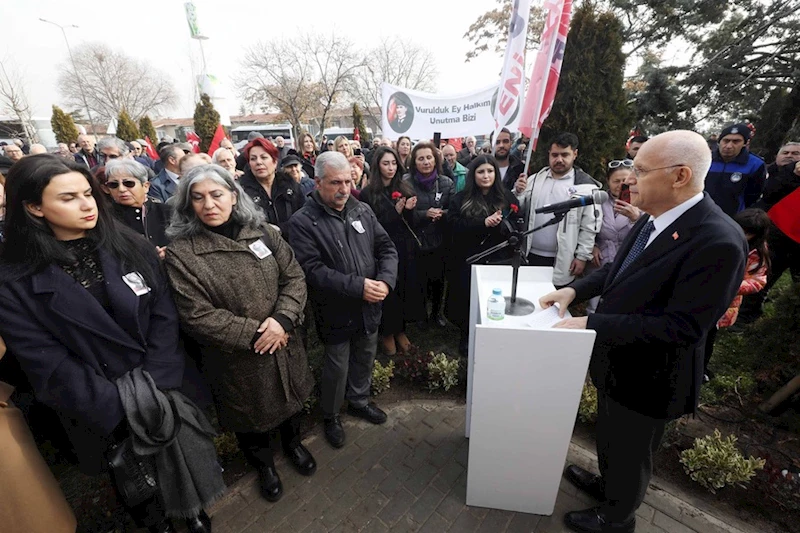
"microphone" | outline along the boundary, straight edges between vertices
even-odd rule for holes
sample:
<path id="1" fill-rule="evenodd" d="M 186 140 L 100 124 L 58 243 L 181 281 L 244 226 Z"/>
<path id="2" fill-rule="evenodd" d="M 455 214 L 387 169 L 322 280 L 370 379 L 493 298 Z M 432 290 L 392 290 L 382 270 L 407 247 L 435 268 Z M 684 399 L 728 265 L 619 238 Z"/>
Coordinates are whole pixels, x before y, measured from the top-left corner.
<path id="1" fill-rule="evenodd" d="M 547 205 L 540 208 L 534 209 L 536 214 L 558 213 L 565 212 L 574 208 L 582 207 L 594 204 L 601 204 L 608 201 L 609 196 L 605 191 L 595 190 L 592 195 L 581 196 L 565 201 Z"/>

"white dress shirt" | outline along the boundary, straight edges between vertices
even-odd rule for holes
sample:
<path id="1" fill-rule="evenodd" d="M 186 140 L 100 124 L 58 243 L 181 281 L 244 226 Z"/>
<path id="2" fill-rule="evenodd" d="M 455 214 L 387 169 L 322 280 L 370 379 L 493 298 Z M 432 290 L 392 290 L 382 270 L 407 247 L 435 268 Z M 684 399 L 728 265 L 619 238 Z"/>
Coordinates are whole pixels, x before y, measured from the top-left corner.
<path id="1" fill-rule="evenodd" d="M 690 209 L 699 203 L 703 198 L 703 191 L 696 195 L 667 211 L 663 213 L 658 217 L 649 217 L 654 225 L 654 229 L 651 233 L 645 248 L 654 241 L 656 237 Z"/>

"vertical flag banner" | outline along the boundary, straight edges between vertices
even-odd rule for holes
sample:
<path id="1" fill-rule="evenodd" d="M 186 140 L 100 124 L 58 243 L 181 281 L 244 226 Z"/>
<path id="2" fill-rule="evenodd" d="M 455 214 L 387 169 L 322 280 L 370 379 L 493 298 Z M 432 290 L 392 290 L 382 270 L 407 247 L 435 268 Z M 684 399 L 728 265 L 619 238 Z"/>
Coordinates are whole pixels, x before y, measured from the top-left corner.
<path id="1" fill-rule="evenodd" d="M 199 148 L 201 141 L 200 137 L 193 131 L 188 131 L 186 135 L 187 142 L 191 144 L 193 149 L 193 153 L 200 153 L 200 148 Z"/>
<path id="2" fill-rule="evenodd" d="M 219 148 L 221 143 L 225 138 L 225 134 L 223 126 L 220 124 L 218 124 L 211 142 L 209 146 L 208 155 L 213 156 L 214 152 Z"/>
<path id="3" fill-rule="evenodd" d="M 511 11 L 507 44 L 496 106 L 494 110 L 494 139 L 502 128 L 507 127 L 516 119 L 520 107 L 525 80 L 525 51 L 530 10 L 530 0 L 514 0 Z"/>
<path id="4" fill-rule="evenodd" d="M 155 160 L 159 159 L 158 154 L 153 145 L 151 140 L 147 135 L 144 140 L 146 141 L 146 145 L 145 149 L 147 154 L 151 159 Z"/>
<path id="5" fill-rule="evenodd" d="M 528 153 L 528 163 L 531 154 L 535 149 L 541 126 L 551 111 L 557 88 L 564 55 L 571 16 L 572 0 L 545 0 L 543 6 L 546 12 L 546 18 L 540 41 L 540 46 L 533 69 L 528 92 L 526 96 L 519 127 L 519 131 L 531 139 L 531 148 Z"/>

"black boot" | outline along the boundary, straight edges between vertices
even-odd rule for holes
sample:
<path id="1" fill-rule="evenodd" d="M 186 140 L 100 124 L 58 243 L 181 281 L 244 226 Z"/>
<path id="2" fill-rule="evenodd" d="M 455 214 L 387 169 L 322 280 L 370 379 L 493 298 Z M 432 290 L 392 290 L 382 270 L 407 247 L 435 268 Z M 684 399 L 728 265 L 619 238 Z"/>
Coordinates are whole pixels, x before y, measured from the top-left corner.
<path id="1" fill-rule="evenodd" d="M 240 446 L 247 460 L 258 472 L 261 493 L 264 498 L 271 502 L 276 502 L 283 496 L 283 487 L 274 465 L 274 461 L 272 451 L 269 444 L 269 433 L 236 433 L 238 441 L 239 439 Z"/>
<path id="2" fill-rule="evenodd" d="M 186 525 L 189 533 L 211 533 L 212 530 L 210 517 L 206 514 L 204 510 L 201 510 L 198 516 L 186 519 Z"/>

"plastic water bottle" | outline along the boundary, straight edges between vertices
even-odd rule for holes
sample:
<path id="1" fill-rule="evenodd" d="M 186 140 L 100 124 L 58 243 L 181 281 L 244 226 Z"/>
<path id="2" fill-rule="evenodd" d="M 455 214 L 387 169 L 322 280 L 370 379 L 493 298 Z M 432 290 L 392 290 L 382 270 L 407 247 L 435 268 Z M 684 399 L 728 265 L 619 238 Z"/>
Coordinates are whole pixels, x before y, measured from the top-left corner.
<path id="1" fill-rule="evenodd" d="M 498 288 L 494 288 L 488 301 L 487 310 L 487 315 L 490 320 L 503 320 L 505 315 L 505 300 L 502 294 L 502 290 Z"/>

